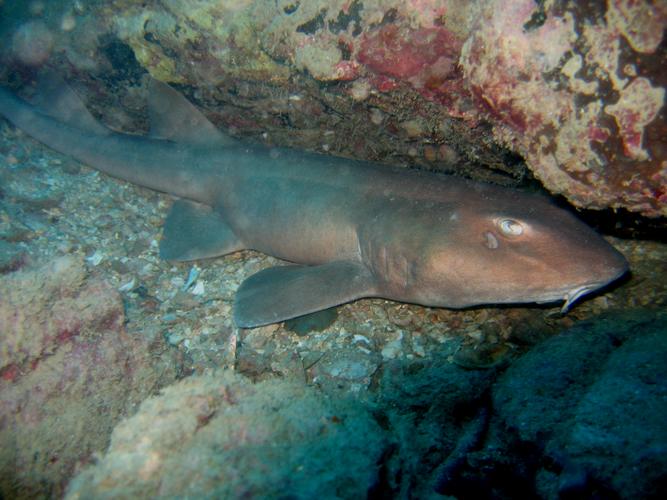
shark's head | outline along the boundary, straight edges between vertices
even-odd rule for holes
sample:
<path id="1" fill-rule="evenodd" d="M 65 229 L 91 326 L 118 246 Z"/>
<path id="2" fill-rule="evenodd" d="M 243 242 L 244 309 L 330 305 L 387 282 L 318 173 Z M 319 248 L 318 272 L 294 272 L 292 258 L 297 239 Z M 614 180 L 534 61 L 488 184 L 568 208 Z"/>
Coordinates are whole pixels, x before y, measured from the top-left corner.
<path id="1" fill-rule="evenodd" d="M 418 298 L 419 302 L 454 307 L 461 307 L 486 303 L 518 303 L 533 302 L 542 303 L 564 300 L 564 311 L 578 298 L 615 280 L 627 271 L 628 265 L 624 257 L 600 236 L 570 213 L 553 205 L 543 197 L 517 192 L 508 197 L 507 191 L 493 188 L 476 194 L 464 205 L 454 208 L 442 233 L 437 230 L 432 233 L 422 263 L 419 267 L 420 279 L 429 283 L 422 289 L 429 297 Z M 441 304 L 437 304 L 438 296 L 446 298 Z"/>

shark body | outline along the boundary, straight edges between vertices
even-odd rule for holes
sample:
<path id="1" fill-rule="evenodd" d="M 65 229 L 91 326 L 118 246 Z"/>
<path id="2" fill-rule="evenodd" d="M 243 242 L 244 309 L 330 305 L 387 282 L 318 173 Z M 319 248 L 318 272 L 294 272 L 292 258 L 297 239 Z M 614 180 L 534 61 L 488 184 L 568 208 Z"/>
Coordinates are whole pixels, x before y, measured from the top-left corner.
<path id="1" fill-rule="evenodd" d="M 579 297 L 612 282 L 628 269 L 623 256 L 585 224 L 540 196 L 432 173 L 407 171 L 369 163 L 292 150 L 242 144 L 218 131 L 194 106 L 167 85 L 154 81 L 148 94 L 152 128 L 150 136 L 141 137 L 113 132 L 96 122 L 76 95 L 64 85 L 47 83 L 38 92 L 42 104 L 29 104 L 0 87 L 0 114 L 42 143 L 112 176 L 178 197 L 166 221 L 159 254 L 165 259 L 183 261 L 213 257 L 250 248 L 293 263 L 267 269 L 245 279 L 237 292 L 233 309 L 236 325 L 247 328 L 278 322 L 365 297 L 378 297 L 430 306 L 457 308 L 483 304 L 565 301 L 564 310 Z"/>

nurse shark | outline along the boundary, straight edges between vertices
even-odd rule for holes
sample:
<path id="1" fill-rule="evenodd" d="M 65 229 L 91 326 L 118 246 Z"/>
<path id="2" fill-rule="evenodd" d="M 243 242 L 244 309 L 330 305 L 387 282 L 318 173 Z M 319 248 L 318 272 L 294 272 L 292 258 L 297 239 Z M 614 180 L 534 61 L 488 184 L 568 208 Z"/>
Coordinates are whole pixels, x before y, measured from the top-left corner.
<path id="1" fill-rule="evenodd" d="M 0 114 L 40 142 L 111 176 L 178 197 L 164 225 L 159 254 L 166 260 L 183 261 L 215 257 L 244 249 L 253 249 L 292 263 L 259 271 L 242 282 L 235 296 L 233 314 L 236 326 L 246 328 L 279 322 L 366 297 L 377 297 L 434 307 L 461 308 L 484 304 L 564 302 L 563 311 L 580 297 L 610 283 L 626 272 L 628 265 L 623 256 L 589 227 L 542 196 L 428 172 L 413 171 L 307 152 L 245 144 L 223 134 L 186 99 L 168 85 L 152 80 L 149 86 L 148 106 L 152 129 L 147 137 L 113 132 L 96 121 L 75 93 L 61 80 L 52 76 L 43 78 L 30 104 L 0 87 Z"/>

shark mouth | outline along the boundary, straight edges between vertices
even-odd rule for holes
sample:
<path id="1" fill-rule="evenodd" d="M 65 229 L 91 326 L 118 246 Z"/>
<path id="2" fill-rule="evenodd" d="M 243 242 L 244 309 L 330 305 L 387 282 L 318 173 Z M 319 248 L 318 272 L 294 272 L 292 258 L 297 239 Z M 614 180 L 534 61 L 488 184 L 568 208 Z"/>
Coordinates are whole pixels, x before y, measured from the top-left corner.
<path id="1" fill-rule="evenodd" d="M 563 300 L 565 301 L 561 309 L 561 314 L 567 313 L 572 304 L 578 300 L 582 296 L 600 287 L 600 284 L 591 284 L 578 287 L 573 289 L 569 291 L 564 295 Z"/>

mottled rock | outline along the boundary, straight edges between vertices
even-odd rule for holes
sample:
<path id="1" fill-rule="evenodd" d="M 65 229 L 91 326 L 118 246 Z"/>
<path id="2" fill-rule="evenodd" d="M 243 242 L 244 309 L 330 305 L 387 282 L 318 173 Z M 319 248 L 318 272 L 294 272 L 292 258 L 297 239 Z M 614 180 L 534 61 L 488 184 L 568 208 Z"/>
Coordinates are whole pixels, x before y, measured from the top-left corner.
<path id="1" fill-rule="evenodd" d="M 609 357 L 603 370 L 579 403 L 572 421 L 573 425 L 564 441 L 553 444 L 550 451 L 559 452 L 566 449 L 570 468 L 580 468 L 589 477 L 599 479 L 624 496 L 647 497 L 659 491 L 667 485 L 667 459 L 664 454 L 667 448 L 667 370 L 665 363 L 667 356 L 666 328 L 662 325 L 648 329 L 635 337 L 630 338 Z M 561 490 L 566 485 L 561 482 Z"/>
<path id="2" fill-rule="evenodd" d="M 104 450 L 114 424 L 136 404 L 162 384 L 174 380 L 176 365 L 168 354 L 162 360 L 153 356 L 150 340 L 131 337 L 125 332 L 123 306 L 119 294 L 106 283 L 88 276 L 80 260 L 70 257 L 62 257 L 41 268 L 15 272 L 0 279 L 0 496 L 11 498 L 33 498 L 37 496 L 60 496 L 77 463 L 88 461 L 93 452 Z"/>
<path id="3" fill-rule="evenodd" d="M 664 313 L 640 313 L 617 315 L 584 322 L 536 347 L 512 366 L 498 382 L 493 399 L 500 422 L 496 422 L 506 433 L 503 438 L 509 447 L 504 453 L 525 464 L 533 464 L 521 479 L 528 484 L 536 478 L 540 496 L 552 499 L 564 494 L 587 495 L 598 493 L 626 498 L 651 498 L 664 490 L 667 478 L 667 426 L 667 339 Z"/>
<path id="4" fill-rule="evenodd" d="M 20 26 L 14 33 L 12 40 L 12 44 L 13 55 L 24 64 L 31 66 L 38 66 L 45 63 L 50 56 L 53 46 L 53 35 L 42 21 L 37 20 L 30 21 Z"/>
<path id="5" fill-rule="evenodd" d="M 385 447 L 384 433 L 366 409 L 353 400 L 342 398 L 330 399 L 299 381 L 273 380 L 254 384 L 245 378 L 232 372 L 223 372 L 217 375 L 189 378 L 165 389 L 162 395 L 145 401 L 136 415 L 120 423 L 114 431 L 109 449 L 97 465 L 87 468 L 73 480 L 68 489 L 67 498 L 126 497 L 259 498 L 354 498 L 365 497 L 378 479 L 378 462 Z"/>
<path id="6" fill-rule="evenodd" d="M 64 57 L 75 79 L 87 81 L 92 107 L 100 110 L 115 126 L 127 126 L 141 105 L 135 88 L 144 71 L 163 81 L 197 88 L 190 97 L 211 113 L 213 120 L 236 132 L 257 135 L 268 130 L 279 143 L 372 159 L 402 156 L 404 162 L 467 172 L 483 179 L 490 176 L 474 166 L 520 176 L 514 161 L 509 162 L 506 148 L 525 157 L 528 166 L 550 191 L 563 194 L 577 206 L 591 208 L 622 207 L 650 216 L 667 215 L 667 169 L 665 151 L 665 78 L 667 10 L 664 4 L 618 0 L 605 3 L 550 2 L 481 0 L 462 3 L 451 0 L 290 2 L 177 0 L 136 2 L 116 0 L 72 12 L 57 3 L 45 5 L 39 21 L 29 21 L 10 32 L 17 41 L 48 32 L 48 52 L 20 50 L 15 61 L 33 66 L 53 52 L 49 65 L 61 67 Z M 379 129 L 364 117 L 366 110 L 353 105 L 361 100 L 396 117 Z M 429 121 L 402 134 L 399 123 L 415 123 L 427 116 Z M 341 136 L 325 138 L 323 132 L 336 130 Z M 231 103 L 243 110 L 241 115 L 223 103 Z M 442 147 L 448 153 L 442 157 L 433 152 Z M 314 82 L 325 82 L 336 87 L 318 86 Z"/>
<path id="7" fill-rule="evenodd" d="M 403 1 L 347 0 L 301 2 L 250 0 L 201 1 L 181 0 L 135 2 L 116 0 L 87 6 L 76 13 L 57 2 L 45 4 L 38 20 L 29 20 L 10 31 L 16 45 L 29 47 L 4 55 L 11 62 L 34 66 L 52 54 L 46 65 L 70 68 L 70 77 L 87 84 L 79 89 L 90 94 L 91 107 L 100 111 L 112 125 L 133 129 L 145 127 L 136 111 L 142 106 L 137 89 L 146 71 L 159 80 L 196 89 L 187 95 L 211 115 L 211 120 L 235 132 L 278 143 L 361 158 L 415 164 L 500 181 L 504 176 L 490 174 L 488 169 L 521 178 L 523 169 L 507 150 L 520 154 L 549 191 L 563 194 L 577 206 L 591 208 L 622 207 L 650 216 L 667 215 L 667 169 L 664 142 L 666 127 L 665 84 L 667 9 L 664 4 L 621 0 L 585 3 L 483 0 L 460 2 L 452 0 Z M 360 101 L 391 116 L 381 128 L 365 118 L 368 110 Z M 418 129 L 400 126 L 424 121 Z"/>
<path id="8" fill-rule="evenodd" d="M 460 60 L 467 84 L 493 121 L 495 137 L 525 157 L 531 169 L 550 191 L 563 194 L 575 205 L 591 208 L 622 207 L 651 216 L 667 215 L 667 160 L 664 139 L 667 128 L 665 101 L 667 42 L 663 36 L 667 23 L 667 5 L 663 3 L 635 2 L 620 0 L 594 3 L 538 2 L 523 0 L 510 4 L 500 1 L 482 2 L 481 12 L 464 46 Z"/>
<path id="9" fill-rule="evenodd" d="M 346 347 L 327 352 L 308 370 L 308 374 L 314 382 L 326 388 L 339 387 L 350 387 L 355 390 L 368 387 L 371 382 L 371 378 L 380 364 L 379 355 L 359 347 Z"/>
<path id="10" fill-rule="evenodd" d="M 478 414 L 488 406 L 486 395 L 497 374 L 496 370 L 467 370 L 448 362 L 441 356 L 429 360 L 409 363 L 404 360 L 390 361 L 385 367 L 379 383 L 378 396 L 378 411 L 385 415 L 393 434 L 397 439 L 397 446 L 392 456 L 388 458 L 388 470 L 395 474 L 391 480 L 395 495 L 401 497 L 427 498 L 432 495 L 438 468 L 450 458 L 458 460 L 466 453 L 462 450 L 454 457 L 461 439 L 467 439 L 467 428 L 478 419 Z"/>

